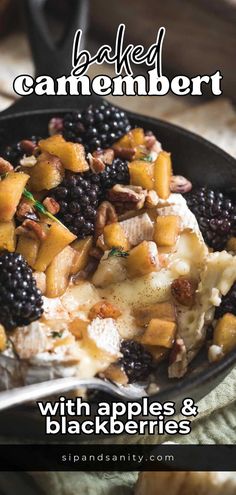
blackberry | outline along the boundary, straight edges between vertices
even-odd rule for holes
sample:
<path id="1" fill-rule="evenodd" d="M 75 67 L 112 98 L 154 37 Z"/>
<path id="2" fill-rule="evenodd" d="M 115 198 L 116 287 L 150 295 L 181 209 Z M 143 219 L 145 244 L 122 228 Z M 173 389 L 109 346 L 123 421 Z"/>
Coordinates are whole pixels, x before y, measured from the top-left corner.
<path id="1" fill-rule="evenodd" d="M 236 283 L 234 283 L 230 290 L 226 295 L 222 297 L 222 301 L 219 307 L 216 307 L 215 314 L 215 318 L 218 319 L 224 315 L 226 313 L 231 313 L 235 315 L 236 317 Z"/>
<path id="2" fill-rule="evenodd" d="M 100 181 L 99 176 L 90 172 L 87 172 L 83 174 L 71 174 L 66 177 L 61 184 L 50 192 L 50 195 L 60 204 L 60 210 L 57 216 L 60 221 L 73 233 L 79 238 L 83 238 L 94 233 L 94 227 L 98 202 L 98 198 L 100 190 Z"/>
<path id="3" fill-rule="evenodd" d="M 105 196 L 106 190 L 111 188 L 116 184 L 129 184 L 130 180 L 128 165 L 129 162 L 123 161 L 119 158 L 115 158 L 111 165 L 107 165 L 104 171 L 99 174 L 101 186 L 101 188 Z"/>
<path id="4" fill-rule="evenodd" d="M 7 146 L 3 149 L 1 154 L 3 158 L 10 162 L 14 167 L 18 166 L 20 161 L 23 157 L 24 155 L 28 156 L 33 153 L 29 152 L 28 152 L 27 148 L 25 148 L 23 144 L 25 140 L 22 140 Z M 32 136 L 26 140 L 27 142 L 27 140 L 31 141 L 36 145 L 41 138 L 36 136 Z"/>
<path id="5" fill-rule="evenodd" d="M 131 129 L 131 126 L 125 112 L 107 103 L 103 103 L 99 105 L 91 105 L 85 110 L 81 112 L 66 114 L 63 120 L 63 135 L 66 140 L 81 143 L 85 146 L 86 151 L 92 152 L 97 149 L 104 149 L 109 147 Z"/>
<path id="6" fill-rule="evenodd" d="M 5 252 L 0 255 L 0 321 L 8 331 L 18 326 L 27 325 L 35 320 L 39 319 L 43 312 L 43 301 L 41 292 L 37 287 L 31 269 L 21 254 Z"/>
<path id="7" fill-rule="evenodd" d="M 236 233 L 236 207 L 230 197 L 221 192 L 211 190 L 210 188 L 205 187 L 201 187 L 190 192 L 185 195 L 186 200 L 189 207 L 196 217 L 198 221 L 201 232 L 207 245 L 215 250 L 222 250 L 225 246 L 228 238 Z"/>
<path id="8" fill-rule="evenodd" d="M 130 340 L 123 340 L 121 344 L 121 352 L 123 353 L 123 357 L 121 358 L 120 363 L 122 364 L 127 375 L 130 383 L 147 380 L 149 375 L 152 370 L 153 364 L 153 360 L 152 356 L 142 345 L 137 342 Z"/>

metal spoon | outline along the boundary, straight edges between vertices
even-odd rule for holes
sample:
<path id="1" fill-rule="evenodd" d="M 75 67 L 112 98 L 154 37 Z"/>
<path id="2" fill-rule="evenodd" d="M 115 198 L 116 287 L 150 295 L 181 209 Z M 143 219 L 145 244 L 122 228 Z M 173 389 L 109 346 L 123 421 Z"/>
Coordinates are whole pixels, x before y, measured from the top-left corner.
<path id="1" fill-rule="evenodd" d="M 20 387 L 11 389 L 6 391 L 0 392 L 0 410 L 2 410 L 25 403 L 35 401 L 46 397 L 65 392 L 78 388 L 94 389 L 103 391 L 124 399 L 136 399 L 147 396 L 145 390 L 139 386 L 129 385 L 125 387 L 116 385 L 98 378 L 90 379 L 80 379 L 76 377 L 65 377 L 67 378 L 62 378 Z"/>

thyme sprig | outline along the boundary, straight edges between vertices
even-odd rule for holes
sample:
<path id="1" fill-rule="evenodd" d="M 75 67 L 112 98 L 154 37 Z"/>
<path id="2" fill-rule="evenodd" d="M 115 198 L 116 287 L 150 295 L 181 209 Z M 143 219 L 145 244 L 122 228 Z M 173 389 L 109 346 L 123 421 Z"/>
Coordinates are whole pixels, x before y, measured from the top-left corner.
<path id="1" fill-rule="evenodd" d="M 109 257 L 114 256 L 119 257 L 123 257 L 125 258 L 129 256 L 129 253 L 128 252 L 118 248 L 112 248 L 109 253 L 108 256 Z"/>
<path id="2" fill-rule="evenodd" d="M 32 202 L 33 205 L 37 211 L 46 216 L 52 220 L 55 221 L 61 225 L 64 226 L 54 215 L 49 212 L 41 202 L 35 199 L 31 192 L 30 192 L 25 188 L 23 192 L 23 196 Z"/>

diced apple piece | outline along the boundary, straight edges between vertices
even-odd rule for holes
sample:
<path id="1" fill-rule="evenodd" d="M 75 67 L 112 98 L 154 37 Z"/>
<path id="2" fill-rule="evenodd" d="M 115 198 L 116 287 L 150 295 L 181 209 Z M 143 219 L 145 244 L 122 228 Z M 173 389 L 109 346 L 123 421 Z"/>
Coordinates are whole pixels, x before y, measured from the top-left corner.
<path id="1" fill-rule="evenodd" d="M 50 298 L 59 297 L 65 292 L 69 283 L 69 277 L 74 257 L 74 253 L 73 249 L 69 246 L 67 246 L 55 257 L 48 267 L 46 271 L 46 296 Z"/>
<path id="2" fill-rule="evenodd" d="M 144 130 L 141 128 L 134 128 L 126 134 L 115 143 L 113 147 L 132 148 L 145 144 L 145 137 Z"/>
<path id="3" fill-rule="evenodd" d="M 155 223 L 154 230 L 154 240 L 158 246 L 167 247 L 171 247 L 175 245 L 178 236 L 180 232 L 180 217 L 176 215 L 168 215 L 166 216 L 158 216 Z"/>
<path id="4" fill-rule="evenodd" d="M 121 250 L 126 251 L 129 249 L 129 243 L 124 231 L 120 223 L 118 222 L 114 222 L 116 223 L 109 224 L 104 227 L 104 232 L 103 232 L 105 244 L 106 245 L 108 249 L 117 248 Z"/>
<path id="5" fill-rule="evenodd" d="M 6 347 L 7 343 L 7 338 L 5 330 L 3 326 L 3 325 L 0 324 L 0 352 L 4 351 Z"/>
<path id="6" fill-rule="evenodd" d="M 89 314 L 88 316 L 90 320 L 92 320 L 98 317 L 101 318 L 111 318 L 116 319 L 121 315 L 121 311 L 113 304 L 106 300 L 103 300 L 98 302 L 90 309 Z"/>
<path id="7" fill-rule="evenodd" d="M 0 222 L 0 251 L 6 250 L 12 252 L 16 251 L 15 250 L 16 241 L 15 230 L 15 224 L 13 220 L 12 220 L 8 222 Z"/>
<path id="8" fill-rule="evenodd" d="M 151 320 L 157 318 L 163 320 L 175 322 L 176 320 L 176 314 L 174 305 L 170 302 L 160 302 L 162 303 L 151 304 L 146 306 L 135 308 L 133 312 L 137 325 L 142 326 L 147 326 Z"/>
<path id="9" fill-rule="evenodd" d="M 41 151 L 44 151 L 59 157 L 64 167 L 65 168 L 74 172 L 82 172 L 88 170 L 89 166 L 86 159 L 85 151 L 83 145 L 76 143 L 65 141 L 63 137 L 58 134 L 56 134 L 48 138 L 39 141 L 39 147 Z"/>
<path id="10" fill-rule="evenodd" d="M 161 199 L 167 199 L 170 194 L 170 180 L 172 173 L 171 157 L 170 154 L 164 151 L 161 151 L 158 156 L 155 162 L 154 167 L 154 188 L 156 192 Z"/>
<path id="11" fill-rule="evenodd" d="M 135 247 L 129 252 L 129 256 L 127 258 L 127 267 L 128 273 L 130 277 L 139 277 L 158 270 L 159 269 L 159 265 L 157 248 L 155 243 L 151 241 L 144 241 Z"/>
<path id="12" fill-rule="evenodd" d="M 35 191 L 48 190 L 58 186 L 62 182 L 65 173 L 63 165 L 58 157 L 45 152 L 38 156 L 36 165 L 29 170 L 30 178 L 29 182 L 31 190 Z"/>
<path id="13" fill-rule="evenodd" d="M 166 359 L 169 353 L 169 349 L 166 348 L 161 346 L 148 345 L 144 347 L 149 351 L 153 358 L 157 363 L 161 362 Z"/>
<path id="14" fill-rule="evenodd" d="M 150 321 L 146 330 L 141 339 L 142 344 L 149 345 L 159 346 L 167 348 L 172 348 L 174 341 L 176 330 L 176 325 L 174 322 L 162 320 L 157 318 L 155 318 Z"/>
<path id="15" fill-rule="evenodd" d="M 129 164 L 130 181 L 131 185 L 140 186 L 144 189 L 146 189 L 150 190 L 154 188 L 154 164 L 149 162 L 146 162 L 142 160 L 135 160 Z"/>
<path id="16" fill-rule="evenodd" d="M 40 240 L 35 238 L 35 239 L 28 237 L 24 235 L 20 235 L 18 239 L 17 247 L 16 251 L 22 255 L 26 260 L 31 267 L 33 267 L 36 261 L 40 244 Z"/>
<path id="17" fill-rule="evenodd" d="M 119 384 L 120 385 L 127 385 L 128 383 L 128 378 L 124 370 L 120 365 L 116 363 L 112 363 L 103 373 L 103 374 L 106 379 Z"/>
<path id="18" fill-rule="evenodd" d="M 236 316 L 227 312 L 221 319 L 219 319 L 214 330 L 213 344 L 221 347 L 224 353 L 228 353 L 236 347 Z"/>
<path id="19" fill-rule="evenodd" d="M 75 240 L 76 236 L 70 232 L 67 228 L 58 223 L 54 222 L 50 228 L 47 235 L 46 239 L 41 243 L 36 261 L 34 267 L 35 271 L 42 271 L 44 272 L 53 259 L 69 244 Z"/>
<path id="20" fill-rule="evenodd" d="M 227 241 L 227 245 L 226 246 L 228 251 L 233 251 L 231 252 L 236 253 L 236 237 L 232 237 Z"/>
<path id="21" fill-rule="evenodd" d="M 88 263 L 89 259 L 89 253 L 93 243 L 93 239 L 92 236 L 90 236 L 84 239 L 74 241 L 71 247 L 75 250 L 73 262 L 71 268 L 71 274 L 75 274 L 84 269 Z"/>
<path id="22" fill-rule="evenodd" d="M 7 222 L 11 220 L 14 216 L 16 212 L 16 209 L 22 195 L 25 186 L 30 176 L 22 172 L 17 173 L 13 172 L 10 172 L 5 179 L 0 181 L 0 222 Z"/>

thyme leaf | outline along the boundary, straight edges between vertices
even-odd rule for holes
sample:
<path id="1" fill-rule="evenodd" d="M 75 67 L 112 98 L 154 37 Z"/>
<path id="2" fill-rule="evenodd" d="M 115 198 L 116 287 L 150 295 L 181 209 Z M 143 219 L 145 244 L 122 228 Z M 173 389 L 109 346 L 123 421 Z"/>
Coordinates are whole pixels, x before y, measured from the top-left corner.
<path id="1" fill-rule="evenodd" d="M 150 154 L 148 155 L 143 156 L 145 157 L 140 158 L 141 161 L 152 162 L 153 160 L 151 155 Z"/>
<path id="2" fill-rule="evenodd" d="M 55 216 L 50 213 L 40 201 L 36 200 L 35 199 L 31 192 L 29 191 L 25 188 L 23 192 L 24 197 L 25 197 L 32 202 L 35 208 L 42 214 L 46 216 L 52 220 L 55 221 L 61 225 L 64 226 Z"/>
<path id="3" fill-rule="evenodd" d="M 118 248 L 112 248 L 109 253 L 108 256 L 109 257 L 114 256 L 119 257 L 123 257 L 125 258 L 129 256 L 129 253 L 128 252 Z"/>
<path id="4" fill-rule="evenodd" d="M 52 338 L 61 338 L 63 334 L 63 330 L 59 331 L 53 331 L 51 334 Z"/>

